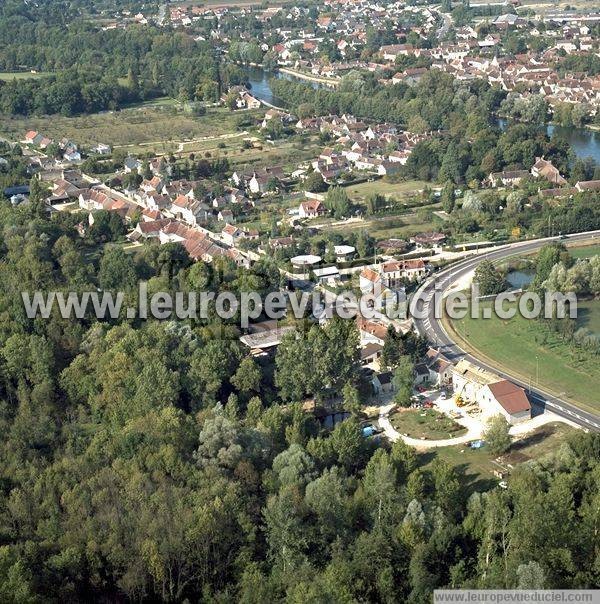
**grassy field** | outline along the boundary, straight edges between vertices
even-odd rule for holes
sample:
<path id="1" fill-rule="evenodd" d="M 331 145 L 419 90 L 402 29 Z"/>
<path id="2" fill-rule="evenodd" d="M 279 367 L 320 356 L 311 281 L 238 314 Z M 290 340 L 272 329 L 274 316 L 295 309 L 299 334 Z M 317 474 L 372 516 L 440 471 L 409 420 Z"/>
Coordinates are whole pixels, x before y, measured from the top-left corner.
<path id="1" fill-rule="evenodd" d="M 52 72 L 38 72 L 34 73 L 28 72 L 0 72 L 0 80 L 5 81 L 18 80 L 33 79 L 37 79 L 53 75 Z"/>
<path id="2" fill-rule="evenodd" d="M 446 321 L 447 327 L 453 330 L 456 337 L 467 349 L 474 349 L 479 356 L 492 361 L 525 382 L 537 383 L 552 392 L 565 397 L 586 407 L 591 410 L 600 411 L 600 401 L 597 394 L 600 390 L 600 381 L 599 360 L 597 356 L 568 344 L 534 320 L 528 320 L 518 315 L 509 320 L 502 320 L 495 316 L 486 320 L 467 317 L 459 321 Z M 590 302 L 589 306 L 584 303 L 585 312 L 581 315 L 582 326 L 593 327 L 600 323 L 600 302 Z M 489 305 L 481 304 L 481 312 Z"/>
<path id="3" fill-rule="evenodd" d="M 600 254 L 600 245 L 592 245 L 590 246 L 573 248 L 569 248 L 569 253 L 575 258 L 588 258 Z"/>
<path id="4" fill-rule="evenodd" d="M 188 139 L 218 136 L 236 131 L 235 122 L 235 114 L 224 108 L 209 109 L 205 116 L 193 117 L 168 106 L 145 106 L 114 112 L 107 112 L 87 116 L 69 117 L 52 116 L 23 118 L 11 116 L 0 116 L 0 136 L 19 141 L 27 130 L 37 130 L 54 139 L 67 137 L 84 146 L 102 142 L 117 147 L 124 147 L 133 152 L 144 150 L 151 153 L 178 151 L 179 142 Z"/>
<path id="5" fill-rule="evenodd" d="M 377 239 L 396 238 L 406 238 L 420 232 L 433 230 L 440 227 L 441 221 L 435 216 L 430 220 L 426 220 L 417 213 L 409 213 L 396 216 L 376 217 L 350 223 L 335 224 L 327 226 L 327 230 L 340 232 L 344 235 L 348 235 L 353 232 L 357 231 L 366 230 L 373 237 Z M 319 223 L 324 222 L 320 219 Z"/>
<path id="6" fill-rule="evenodd" d="M 354 200 L 363 200 L 373 193 L 392 197 L 399 198 L 404 196 L 424 189 L 429 184 L 423 181 L 414 180 L 395 183 L 390 183 L 383 180 L 379 179 L 377 180 L 369 181 L 355 185 L 351 185 L 346 189 L 350 198 Z"/>
<path id="7" fill-rule="evenodd" d="M 426 410 L 414 409 L 400 409 L 391 416 L 390 420 L 392 424 L 400 433 L 405 434 L 413 438 L 423 438 L 431 440 L 437 440 L 457 437 L 467 432 L 465 428 L 447 416 L 433 409 Z"/>
<path id="8" fill-rule="evenodd" d="M 494 470 L 505 470 L 509 464 L 514 467 L 519 464 L 534 459 L 538 459 L 555 450 L 567 436 L 578 431 L 562 423 L 553 423 L 541 427 L 519 440 L 514 442 L 508 452 L 497 460 L 485 447 L 476 450 L 463 446 L 444 447 L 431 452 L 421 454 L 420 458 L 425 470 L 436 457 L 454 466 L 460 475 L 464 487 L 469 493 L 494 488 L 499 481 L 493 474 Z"/>

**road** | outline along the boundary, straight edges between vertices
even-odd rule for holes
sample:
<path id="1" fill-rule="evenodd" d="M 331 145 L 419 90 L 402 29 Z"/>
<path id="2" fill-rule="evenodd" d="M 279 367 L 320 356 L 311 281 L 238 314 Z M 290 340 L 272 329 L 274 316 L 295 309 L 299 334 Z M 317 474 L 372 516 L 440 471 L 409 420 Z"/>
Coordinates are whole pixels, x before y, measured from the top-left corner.
<path id="1" fill-rule="evenodd" d="M 443 22 L 436 35 L 439 40 L 443 39 L 448 32 L 450 27 L 452 24 L 452 18 L 450 14 L 446 13 L 439 13 L 443 20 Z"/>
<path id="2" fill-rule="evenodd" d="M 424 318 L 414 319 L 415 326 L 419 334 L 426 336 L 445 355 L 455 363 L 463 357 L 479 366 L 515 383 L 528 390 L 532 403 L 540 408 L 548 408 L 558 415 L 567 418 L 582 427 L 592 430 L 600 430 L 600 416 L 587 412 L 564 400 L 556 397 L 538 387 L 529 390 L 529 385 L 475 357 L 464 350 L 450 337 L 437 317 L 441 317 L 440 307 L 436 313 L 434 291 L 445 293 L 475 270 L 478 264 L 484 260 L 497 261 L 518 253 L 535 252 L 548 242 L 560 240 L 555 237 L 507 245 L 492 249 L 486 253 L 470 257 L 438 272 L 423 284 L 414 296 L 419 300 L 417 307 L 420 311 L 419 316 Z M 565 243 L 588 240 L 594 237 L 600 237 L 600 231 L 569 235 L 565 239 Z M 441 307 L 441 295 L 437 295 L 438 305 Z"/>

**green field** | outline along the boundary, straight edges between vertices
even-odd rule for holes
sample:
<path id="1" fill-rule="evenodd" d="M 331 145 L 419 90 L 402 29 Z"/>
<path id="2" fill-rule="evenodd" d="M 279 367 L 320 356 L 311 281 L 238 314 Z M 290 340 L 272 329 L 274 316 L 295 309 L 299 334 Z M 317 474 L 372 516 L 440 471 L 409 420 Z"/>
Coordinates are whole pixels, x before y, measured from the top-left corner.
<path id="1" fill-rule="evenodd" d="M 36 79 L 47 77 L 54 74 L 51 72 L 38 72 L 34 73 L 30 72 L 0 72 L 0 80 L 7 81 L 15 80 Z"/>
<path id="2" fill-rule="evenodd" d="M 569 253 L 575 258 L 587 258 L 596 255 L 600 254 L 600 245 L 592 245 L 590 246 L 573 248 L 569 248 Z"/>
<path id="3" fill-rule="evenodd" d="M 423 181 L 414 180 L 395 183 L 391 183 L 381 179 L 376 180 L 369 181 L 355 185 L 348 186 L 346 190 L 350 198 L 354 200 L 363 200 L 373 193 L 398 198 L 405 196 L 408 194 L 423 190 L 427 186 L 431 184 Z"/>
<path id="4" fill-rule="evenodd" d="M 377 239 L 398 238 L 406 238 L 420 232 L 429 231 L 439 228 L 441 224 L 441 220 L 434 216 L 429 220 L 425 220 L 416 212 L 393 216 L 373 217 L 354 222 L 348 223 L 335 224 L 333 219 L 326 221 L 321 219 L 310 224 L 327 224 L 326 230 L 339 232 L 346 236 L 353 232 L 365 230 L 373 237 Z"/>
<path id="5" fill-rule="evenodd" d="M 491 361 L 527 383 L 537 384 L 554 393 L 596 411 L 600 410 L 600 400 L 597 394 L 600 390 L 599 358 L 591 353 L 570 345 L 557 334 L 552 333 L 535 320 L 528 320 L 518 315 L 509 320 L 503 320 L 494 315 L 489 319 L 473 319 L 469 316 L 459 321 L 446 321 L 447 326 L 465 348 L 473 350 L 482 359 Z M 581 325 L 592 329 L 600 324 L 600 301 L 581 302 L 581 307 L 585 312 L 580 316 Z M 483 303 L 480 312 L 490 305 Z"/>
<path id="6" fill-rule="evenodd" d="M 26 118 L 11 116 L 0 116 L 0 136 L 19 141 L 28 130 L 36 130 L 53 139 L 68 138 L 82 145 L 105 143 L 115 147 L 123 147 L 132 152 L 165 153 L 178 151 L 180 141 L 208 137 L 213 137 L 236 132 L 235 114 L 224 108 L 213 108 L 208 110 L 206 115 L 198 117 L 188 115 L 172 106 L 143 106 L 119 111 L 72 117 L 51 116 Z"/>
<path id="7" fill-rule="evenodd" d="M 493 474 L 494 470 L 504 470 L 508 464 L 515 466 L 533 459 L 538 459 L 555 450 L 565 439 L 569 435 L 578 431 L 562 423 L 552 423 L 541 427 L 512 444 L 508 452 L 496 463 L 495 458 L 486 447 L 474 450 L 463 445 L 441 448 L 419 455 L 425 470 L 436 457 L 455 467 L 461 477 L 463 485 L 469 493 L 494 488 L 499 481 Z"/>

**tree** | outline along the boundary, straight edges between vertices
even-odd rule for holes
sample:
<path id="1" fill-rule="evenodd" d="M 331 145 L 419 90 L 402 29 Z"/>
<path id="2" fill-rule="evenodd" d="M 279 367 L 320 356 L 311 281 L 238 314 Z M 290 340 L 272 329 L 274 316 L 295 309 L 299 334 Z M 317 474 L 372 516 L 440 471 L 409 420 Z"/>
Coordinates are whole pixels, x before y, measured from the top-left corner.
<path id="1" fill-rule="evenodd" d="M 304 486 L 314 479 L 316 475 L 314 462 L 308 453 L 298 444 L 294 443 L 287 449 L 275 457 L 272 468 L 277 478 L 278 484 L 280 489 L 290 486 Z"/>
<path id="2" fill-rule="evenodd" d="M 394 399 L 397 404 L 403 407 L 408 407 L 411 401 L 413 384 L 414 384 L 414 365 L 409 356 L 402 356 L 399 360 L 393 376 L 393 383 L 395 391 L 395 395 Z"/>
<path id="3" fill-rule="evenodd" d="M 438 175 L 438 181 L 444 182 L 449 181 L 456 183 L 460 181 L 462 176 L 461 172 L 462 172 L 461 164 L 456 145 L 454 143 L 450 143 L 443 158 Z"/>
<path id="4" fill-rule="evenodd" d="M 509 448 L 511 444 L 511 438 L 509 433 L 510 425 L 502 415 L 496 415 L 488 421 L 484 434 L 484 438 L 491 453 L 495 455 L 500 455 L 506 452 Z"/>
<path id="5" fill-rule="evenodd" d="M 116 291 L 130 290 L 134 287 L 137 281 L 137 277 L 134 263 L 131 256 L 125 253 L 120 248 L 114 247 L 106 247 L 100 262 L 100 267 L 98 275 L 99 284 L 104 289 Z"/>
<path id="6" fill-rule="evenodd" d="M 342 392 L 342 396 L 344 405 L 344 409 L 349 412 L 356 416 L 360 413 L 361 405 L 360 393 L 356 387 L 349 382 L 344 385 Z"/>
<path id="7" fill-rule="evenodd" d="M 325 205 L 337 220 L 348 216 L 350 207 L 349 199 L 346 190 L 338 186 L 333 186 L 328 191 L 325 200 Z"/>
<path id="8" fill-rule="evenodd" d="M 479 292 L 481 296 L 489 296 L 498 294 L 502 292 L 506 289 L 506 282 L 503 276 L 490 261 L 484 260 L 476 268 L 473 280 L 479 287 Z"/>
<path id="9" fill-rule="evenodd" d="M 366 211 L 367 215 L 372 215 L 376 214 L 384 207 L 385 203 L 385 198 L 381 194 L 373 193 L 368 195 L 365 202 L 366 206 Z"/>
<path id="10" fill-rule="evenodd" d="M 304 189 L 314 193 L 318 193 L 326 191 L 328 187 L 323 178 L 321 174 L 317 172 L 313 172 L 307 176 L 303 183 Z"/>
<path id="11" fill-rule="evenodd" d="M 538 253 L 536 261 L 536 266 L 534 282 L 534 286 L 541 286 L 543 282 L 547 280 L 553 267 L 560 262 L 567 264 L 570 259 L 567 249 L 563 244 L 557 243 L 552 243 L 542 247 Z"/>
<path id="12" fill-rule="evenodd" d="M 259 391 L 261 379 L 261 372 L 260 368 L 252 357 L 246 356 L 241 362 L 233 377 L 231 378 L 231 382 L 242 394 L 248 394 Z"/>
<path id="13" fill-rule="evenodd" d="M 364 439 L 357 419 L 350 418 L 337 424 L 330 437 L 332 449 L 338 463 L 344 467 L 348 472 L 352 472 L 362 465 L 365 448 Z"/>
<path id="14" fill-rule="evenodd" d="M 440 198 L 443 206 L 444 211 L 449 214 L 454 210 L 455 204 L 455 186 L 453 181 L 447 180 L 442 190 Z"/>
<path id="15" fill-rule="evenodd" d="M 532 561 L 526 564 L 520 564 L 517 569 L 518 582 L 516 588 L 522 590 L 535 590 L 545 589 L 546 585 L 546 579 L 544 570 L 538 562 Z"/>

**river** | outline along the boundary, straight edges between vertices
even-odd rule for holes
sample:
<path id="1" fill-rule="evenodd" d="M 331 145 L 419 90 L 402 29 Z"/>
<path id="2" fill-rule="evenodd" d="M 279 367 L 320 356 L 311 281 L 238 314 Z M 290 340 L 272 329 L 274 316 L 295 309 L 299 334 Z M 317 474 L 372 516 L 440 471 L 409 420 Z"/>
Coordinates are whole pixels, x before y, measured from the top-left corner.
<path id="1" fill-rule="evenodd" d="M 545 126 L 541 126 L 550 137 L 554 134 L 568 142 L 578 157 L 583 158 L 592 157 L 600 166 L 600 132 L 582 128 L 567 128 L 550 124 Z M 263 100 L 270 104 L 280 107 L 284 107 L 284 102 L 273 94 L 268 80 L 273 77 L 294 80 L 294 76 L 279 72 L 269 72 L 257 67 L 247 67 L 245 70 L 254 95 L 259 99 Z M 504 129 L 507 124 L 507 120 L 500 118 L 497 123 Z M 302 80 L 316 88 L 320 87 L 319 83 Z"/>
<path id="2" fill-rule="evenodd" d="M 565 127 L 549 124 L 544 126 L 539 126 L 540 130 L 544 130 L 548 136 L 554 135 L 568 142 L 578 158 L 583 158 L 592 157 L 600 166 L 600 132 L 595 131 L 583 128 Z M 498 123 L 501 128 L 506 128 L 508 121 L 503 118 L 499 118 Z"/>
<path id="3" fill-rule="evenodd" d="M 273 94 L 268 80 L 274 77 L 283 79 L 301 81 L 292 75 L 284 73 L 278 71 L 274 72 L 265 71 L 259 67 L 246 67 L 244 70 L 248 77 L 248 81 L 251 87 L 252 92 L 255 97 L 277 107 L 284 107 L 284 102 Z M 315 89 L 320 87 L 319 83 L 306 80 L 300 80 L 314 87 Z"/>

